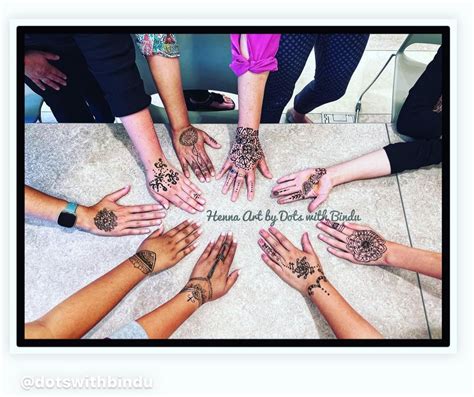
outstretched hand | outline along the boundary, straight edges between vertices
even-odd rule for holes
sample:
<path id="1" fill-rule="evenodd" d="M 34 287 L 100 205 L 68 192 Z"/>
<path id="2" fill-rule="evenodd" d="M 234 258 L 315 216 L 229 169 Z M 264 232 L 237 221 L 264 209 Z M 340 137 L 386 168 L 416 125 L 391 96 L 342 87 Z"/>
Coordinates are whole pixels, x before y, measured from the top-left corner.
<path id="1" fill-rule="evenodd" d="M 122 205 L 117 202 L 130 192 L 130 185 L 106 196 L 96 204 L 91 206 L 79 206 L 77 209 L 77 220 L 76 227 L 93 234 L 105 236 L 120 236 L 144 234 L 150 233 L 150 228 L 161 225 L 161 219 L 167 216 L 161 205 L 154 204 L 148 205 Z"/>
<path id="2" fill-rule="evenodd" d="M 221 192 L 226 195 L 229 190 L 232 190 L 231 201 L 235 202 L 238 198 L 242 186 L 246 183 L 247 187 L 247 198 L 250 202 L 254 198 L 255 190 L 255 181 L 256 177 L 255 170 L 257 167 L 265 178 L 272 179 L 272 175 L 267 164 L 258 136 L 258 131 L 251 128 L 239 127 L 237 129 L 235 141 L 230 151 L 229 156 L 219 173 L 217 174 L 216 179 L 221 179 L 226 173 L 227 176 Z"/>
<path id="3" fill-rule="evenodd" d="M 299 172 L 287 175 L 278 179 L 277 184 L 272 189 L 272 197 L 277 198 L 278 204 L 285 204 L 302 200 L 311 199 L 308 209 L 309 212 L 314 212 L 318 206 L 328 198 L 329 194 L 333 187 L 331 179 L 328 175 L 326 168 L 311 168 Z"/>

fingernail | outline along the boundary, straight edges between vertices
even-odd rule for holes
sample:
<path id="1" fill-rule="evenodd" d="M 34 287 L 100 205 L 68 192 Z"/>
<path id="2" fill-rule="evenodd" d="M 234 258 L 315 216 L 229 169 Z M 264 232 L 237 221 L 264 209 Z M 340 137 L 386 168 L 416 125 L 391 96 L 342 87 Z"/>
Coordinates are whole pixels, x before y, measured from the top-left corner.
<path id="1" fill-rule="evenodd" d="M 233 242 L 235 244 L 237 244 L 237 241 L 234 237 Z"/>
<path id="2" fill-rule="evenodd" d="M 202 221 L 198 221 L 200 222 L 196 222 L 197 227 L 201 227 L 202 225 Z"/>
<path id="3" fill-rule="evenodd" d="M 150 229 L 145 229 L 145 233 L 150 233 Z"/>
<path id="4" fill-rule="evenodd" d="M 226 234 L 229 236 L 233 235 L 232 234 L 232 232 L 230 231 Z"/>
<path id="5" fill-rule="evenodd" d="M 215 240 L 213 238 L 211 241 L 210 239 L 210 244 L 214 244 Z"/>
<path id="6" fill-rule="evenodd" d="M 195 248 L 198 246 L 198 243 L 196 242 L 191 245 Z"/>
<path id="7" fill-rule="evenodd" d="M 197 232 L 198 235 L 202 234 L 202 230 L 200 229 L 198 229 Z"/>
<path id="8" fill-rule="evenodd" d="M 156 220 L 155 223 L 157 225 L 161 224 L 163 222 L 160 220 Z"/>
<path id="9" fill-rule="evenodd" d="M 201 211 L 205 210 L 204 209 L 204 207 L 202 206 L 198 206 L 198 209 Z"/>
<path id="10" fill-rule="evenodd" d="M 263 244 L 263 239 L 259 239 L 258 242 L 259 244 Z"/>

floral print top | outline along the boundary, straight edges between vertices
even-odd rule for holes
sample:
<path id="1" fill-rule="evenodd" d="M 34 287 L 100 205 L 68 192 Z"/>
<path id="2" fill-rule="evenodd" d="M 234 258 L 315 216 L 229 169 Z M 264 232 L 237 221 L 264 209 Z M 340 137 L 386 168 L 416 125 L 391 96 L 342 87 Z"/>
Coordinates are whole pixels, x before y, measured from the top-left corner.
<path id="1" fill-rule="evenodd" d="M 172 58 L 179 57 L 179 47 L 177 43 L 176 38 L 174 34 L 152 34 L 147 33 L 143 34 L 135 34 L 138 46 L 141 52 L 144 56 L 159 55 L 168 58 Z"/>

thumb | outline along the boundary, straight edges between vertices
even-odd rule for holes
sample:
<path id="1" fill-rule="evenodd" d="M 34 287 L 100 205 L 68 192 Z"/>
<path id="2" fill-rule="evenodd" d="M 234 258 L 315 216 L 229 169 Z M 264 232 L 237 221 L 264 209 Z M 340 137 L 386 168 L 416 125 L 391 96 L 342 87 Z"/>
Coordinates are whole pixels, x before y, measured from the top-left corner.
<path id="1" fill-rule="evenodd" d="M 52 53 L 42 51 L 43 56 L 47 59 L 52 60 L 59 60 L 60 58 L 60 56 Z"/>
<path id="2" fill-rule="evenodd" d="M 170 205 L 168 200 L 164 197 L 158 194 L 156 194 L 153 196 L 158 203 L 162 205 L 165 209 L 169 209 L 169 207 Z"/>
<path id="3" fill-rule="evenodd" d="M 103 198 L 110 201 L 115 202 L 117 201 L 124 196 L 129 193 L 130 189 L 130 186 L 128 185 L 119 190 L 109 194 Z"/>
<path id="4" fill-rule="evenodd" d="M 241 269 L 236 269 L 238 270 L 234 270 L 228 277 L 226 281 L 225 289 L 225 293 L 227 293 L 233 286 L 237 280 L 239 276 L 239 270 Z"/>
<path id="5" fill-rule="evenodd" d="M 317 207 L 321 204 L 326 200 L 327 196 L 326 194 L 317 196 L 311 202 L 308 207 L 308 211 L 311 213 L 315 211 Z"/>
<path id="6" fill-rule="evenodd" d="M 303 251 L 309 254 L 316 255 L 316 254 L 309 238 L 309 236 L 307 232 L 306 232 L 302 235 L 301 242 L 301 243 Z"/>
<path id="7" fill-rule="evenodd" d="M 213 148 L 217 149 L 221 148 L 221 145 L 212 137 L 205 132 L 203 130 L 203 136 L 205 143 L 212 147 Z"/>
<path id="8" fill-rule="evenodd" d="M 158 237 L 163 234 L 164 230 L 164 228 L 163 224 L 160 224 L 160 225 L 153 233 L 149 235 L 149 238 L 154 238 Z"/>
<path id="9" fill-rule="evenodd" d="M 258 166 L 263 176 L 267 178 L 268 179 L 272 179 L 273 177 L 266 162 L 266 160 L 264 156 L 260 161 L 259 160 Z"/>

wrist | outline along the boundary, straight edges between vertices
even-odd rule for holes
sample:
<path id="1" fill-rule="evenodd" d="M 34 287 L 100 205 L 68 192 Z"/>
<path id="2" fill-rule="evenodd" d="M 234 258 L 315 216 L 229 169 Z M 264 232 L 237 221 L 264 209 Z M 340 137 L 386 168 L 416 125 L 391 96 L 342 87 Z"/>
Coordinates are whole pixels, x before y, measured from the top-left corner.
<path id="1" fill-rule="evenodd" d="M 76 211 L 76 220 L 75 227 L 82 230 L 86 231 L 90 231 L 92 228 L 92 221 L 93 217 L 91 217 L 90 211 L 91 211 L 90 207 L 85 206 L 81 205 L 78 205 Z"/>
<path id="2" fill-rule="evenodd" d="M 397 259 L 400 255 L 401 251 L 405 248 L 404 246 L 390 241 L 386 241 L 385 246 L 386 244 L 386 251 L 382 258 L 382 262 L 381 265 L 388 266 L 397 266 Z"/>
<path id="3" fill-rule="evenodd" d="M 188 121 L 182 123 L 176 124 L 172 124 L 171 127 L 171 133 L 173 137 L 173 138 L 178 137 L 179 137 L 180 134 L 191 127 L 192 127 L 192 124 Z"/>
<path id="4" fill-rule="evenodd" d="M 347 178 L 344 168 L 342 165 L 337 165 L 326 168 L 327 174 L 330 180 L 333 187 L 344 183 L 348 181 Z"/>

